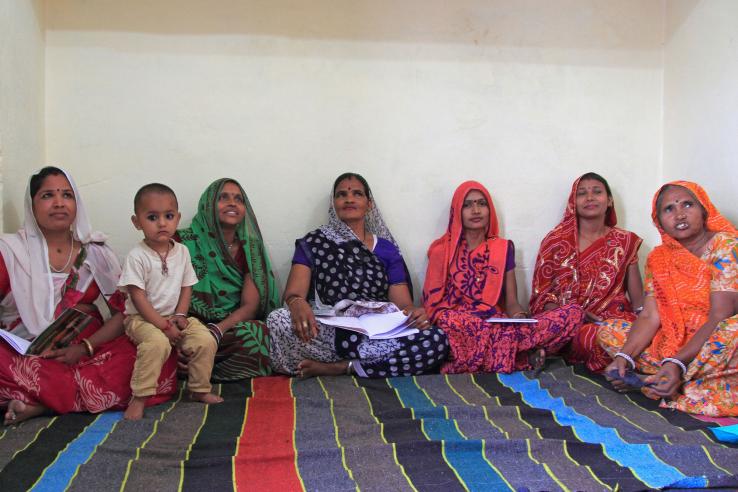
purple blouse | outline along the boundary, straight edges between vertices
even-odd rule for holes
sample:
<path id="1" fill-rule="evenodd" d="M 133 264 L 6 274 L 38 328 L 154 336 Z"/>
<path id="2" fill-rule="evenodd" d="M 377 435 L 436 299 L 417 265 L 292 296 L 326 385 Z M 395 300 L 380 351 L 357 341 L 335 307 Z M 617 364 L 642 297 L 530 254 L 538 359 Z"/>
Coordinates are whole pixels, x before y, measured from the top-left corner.
<path id="1" fill-rule="evenodd" d="M 385 239 L 377 237 L 373 251 L 374 255 L 378 257 L 384 265 L 390 285 L 399 284 L 408 282 L 403 259 L 398 248 L 392 243 Z M 295 252 L 292 260 L 292 264 L 299 264 L 307 266 L 312 269 L 313 264 L 300 247 L 296 245 Z"/>

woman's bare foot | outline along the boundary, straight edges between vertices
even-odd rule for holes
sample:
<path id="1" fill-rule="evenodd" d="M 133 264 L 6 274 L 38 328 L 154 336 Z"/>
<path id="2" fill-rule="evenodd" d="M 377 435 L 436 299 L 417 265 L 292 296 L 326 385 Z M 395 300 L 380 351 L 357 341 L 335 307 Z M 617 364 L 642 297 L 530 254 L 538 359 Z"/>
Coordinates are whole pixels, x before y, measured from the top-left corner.
<path id="1" fill-rule="evenodd" d="M 132 397 L 132 398 L 127 408 L 124 413 L 124 418 L 127 420 L 139 420 L 143 417 L 145 404 L 148 397 Z"/>
<path id="2" fill-rule="evenodd" d="M 541 348 L 537 348 L 530 351 L 528 355 L 528 361 L 535 375 L 540 374 L 545 367 L 546 361 L 546 353 L 545 349 Z"/>
<path id="3" fill-rule="evenodd" d="M 305 359 L 298 364 L 297 373 L 298 377 L 303 378 L 318 376 L 335 376 L 347 374 L 346 373 L 348 366 L 348 361 L 340 361 L 332 363 L 328 363 L 320 362 L 308 359 Z"/>
<path id="4" fill-rule="evenodd" d="M 217 404 L 222 402 L 225 400 L 219 396 L 209 392 L 205 393 L 201 393 L 191 392 L 190 395 L 190 400 L 195 401 L 201 402 L 207 404 Z"/>
<path id="5" fill-rule="evenodd" d="M 11 400 L 8 405 L 4 417 L 4 425 L 15 425 L 28 419 L 42 415 L 48 411 L 48 409 L 41 405 L 34 405 L 25 403 L 18 400 Z"/>

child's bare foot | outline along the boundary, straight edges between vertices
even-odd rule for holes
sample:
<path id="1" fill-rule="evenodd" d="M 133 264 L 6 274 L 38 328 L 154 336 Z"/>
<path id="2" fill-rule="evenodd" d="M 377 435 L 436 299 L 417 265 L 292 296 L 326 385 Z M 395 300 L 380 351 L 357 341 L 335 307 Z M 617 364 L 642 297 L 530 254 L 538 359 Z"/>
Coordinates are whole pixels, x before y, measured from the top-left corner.
<path id="1" fill-rule="evenodd" d="M 147 397 L 132 397 L 132 398 L 127 408 L 124 413 L 124 418 L 127 420 L 139 420 L 143 417 L 145 405 Z"/>
<path id="2" fill-rule="evenodd" d="M 34 405 L 25 403 L 18 400 L 11 400 L 8 405 L 4 417 L 4 425 L 13 425 L 34 417 L 44 414 L 47 410 L 47 408 L 41 405 Z"/>
<path id="3" fill-rule="evenodd" d="M 222 402 L 225 400 L 219 396 L 212 393 L 202 393 L 190 392 L 190 399 L 193 401 L 198 401 L 207 404 L 217 404 Z"/>
<path id="4" fill-rule="evenodd" d="M 305 359 L 298 364 L 297 371 L 298 377 L 303 378 L 318 376 L 336 376 L 346 374 L 348 363 L 347 361 L 340 361 L 332 363 L 328 363 L 320 362 L 308 359 Z"/>

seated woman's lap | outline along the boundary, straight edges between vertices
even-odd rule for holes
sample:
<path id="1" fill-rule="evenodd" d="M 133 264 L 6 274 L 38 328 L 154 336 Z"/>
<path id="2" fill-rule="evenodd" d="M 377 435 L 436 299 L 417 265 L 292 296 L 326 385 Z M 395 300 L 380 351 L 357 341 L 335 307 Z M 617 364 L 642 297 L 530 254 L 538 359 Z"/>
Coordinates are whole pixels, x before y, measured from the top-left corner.
<path id="1" fill-rule="evenodd" d="M 281 308 L 272 312 L 267 319 L 272 339 L 270 351 L 272 366 L 275 371 L 292 375 L 297 374 L 297 365 L 303 360 L 307 359 L 330 363 L 342 360 L 356 360 L 360 364 L 355 368 L 359 375 L 365 377 L 385 377 L 421 374 L 434 371 L 447 356 L 448 348 L 445 334 L 439 328 L 431 327 L 411 336 L 385 340 L 370 340 L 365 336 L 346 330 L 336 329 L 326 325 L 320 325 L 318 335 L 307 342 L 300 340 L 293 331 L 289 310 Z"/>
<path id="2" fill-rule="evenodd" d="M 137 348 L 124 336 L 120 336 L 96 348 L 93 358 L 85 358 L 72 367 L 59 361 L 33 356 L 24 356 L 17 353 L 4 342 L 0 342 L 0 406 L 14 399 L 35 405 L 41 404 L 56 413 L 88 411 L 95 413 L 106 410 L 117 410 L 126 408 L 131 396 L 130 381 Z M 175 372 L 176 360 L 172 355 L 166 363 L 159 379 L 159 391 L 146 405 L 153 405 L 167 400 L 176 390 Z M 77 339 L 83 338 L 99 328 L 99 322 L 92 322 Z"/>
<path id="3" fill-rule="evenodd" d="M 738 314 L 719 323 L 715 330 L 704 344 L 696 357 L 688 366 L 687 379 L 704 376 L 716 370 L 726 370 L 734 367 L 738 373 Z M 603 321 L 597 334 L 597 342 L 612 358 L 623 347 L 632 326 L 631 322 L 619 319 L 610 319 Z M 661 360 L 653 356 L 647 347 L 635 360 L 636 364 L 636 370 L 648 374 L 656 373 L 660 366 Z"/>
<path id="4" fill-rule="evenodd" d="M 306 343 L 298 338 L 293 329 L 289 310 L 285 308 L 280 308 L 271 312 L 267 318 L 267 325 L 269 326 L 271 342 L 270 347 L 270 359 L 273 370 L 280 373 L 292 375 L 297 375 L 297 365 L 303 360 L 308 359 L 328 363 L 336 362 L 342 359 L 335 352 L 335 331 L 333 327 L 321 325 L 318 335 Z"/>
<path id="5" fill-rule="evenodd" d="M 270 344 L 269 332 L 265 322 L 257 320 L 249 320 L 238 323 L 224 334 L 217 351 L 210 381 L 217 382 L 231 382 L 241 380 L 248 377 L 256 377 L 270 374 L 269 348 Z"/>
<path id="6" fill-rule="evenodd" d="M 535 316 L 539 323 L 533 324 L 490 323 L 475 314 L 457 310 L 443 310 L 437 318 L 437 325 L 444 330 L 455 353 L 450 361 L 444 365 L 442 372 L 455 373 L 486 371 L 507 373 L 517 370 L 529 369 L 530 365 L 527 359 L 527 352 L 533 349 L 542 348 L 548 353 L 556 353 L 568 342 L 572 331 L 581 323 L 583 312 L 579 306 L 572 304 Z"/>

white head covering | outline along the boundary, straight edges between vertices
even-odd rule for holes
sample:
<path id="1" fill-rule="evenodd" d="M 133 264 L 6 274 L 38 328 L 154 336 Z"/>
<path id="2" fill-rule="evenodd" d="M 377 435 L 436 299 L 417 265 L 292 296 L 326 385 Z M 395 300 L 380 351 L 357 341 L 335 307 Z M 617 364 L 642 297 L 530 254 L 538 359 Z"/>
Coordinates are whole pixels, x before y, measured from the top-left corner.
<path id="1" fill-rule="evenodd" d="M 339 244 L 345 242 L 359 239 L 350 227 L 339 218 L 335 209 L 334 196 L 332 189 L 329 199 L 329 223 L 320 227 L 320 229 L 328 238 Z M 373 206 L 365 213 L 365 227 L 368 232 L 386 240 L 399 247 L 385 222 L 373 196 L 369 196 L 370 190 L 365 190 Z"/>
<path id="2" fill-rule="evenodd" d="M 55 304 L 54 287 L 48 259 L 48 249 L 46 240 L 36 221 L 33 211 L 29 180 L 25 195 L 24 220 L 24 227 L 15 234 L 4 234 L 0 236 L 0 251 L 10 278 L 12 298 L 25 328 L 31 335 L 38 336 L 54 319 Z M 80 281 L 77 286 L 78 290 L 85 291 L 94 278 L 103 294 L 107 297 L 114 293 L 120 272 L 119 262 L 112 250 L 103 244 L 107 238 L 104 234 L 92 231 L 86 210 L 74 180 L 66 171 L 62 170 L 73 190 L 76 202 L 76 216 L 72 227 L 74 238 L 87 245 L 85 262 L 80 268 Z M 8 307 L 8 303 L 3 302 L 3 308 Z M 2 317 L 4 321 L 7 313 L 3 312 Z M 90 275 L 83 275 L 83 271 L 87 271 Z"/>

